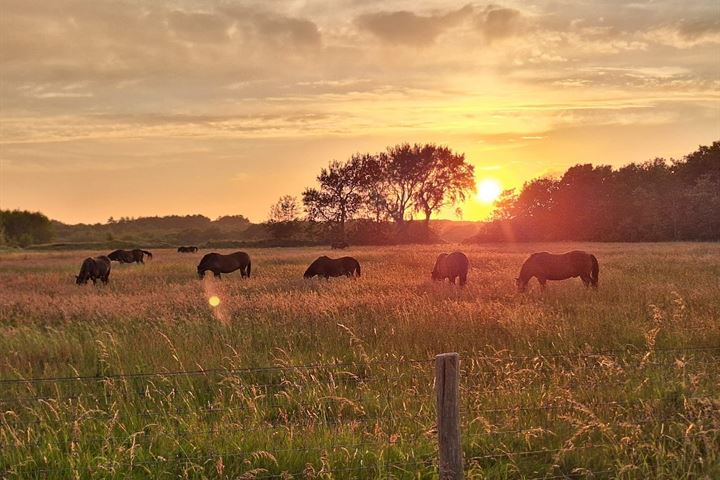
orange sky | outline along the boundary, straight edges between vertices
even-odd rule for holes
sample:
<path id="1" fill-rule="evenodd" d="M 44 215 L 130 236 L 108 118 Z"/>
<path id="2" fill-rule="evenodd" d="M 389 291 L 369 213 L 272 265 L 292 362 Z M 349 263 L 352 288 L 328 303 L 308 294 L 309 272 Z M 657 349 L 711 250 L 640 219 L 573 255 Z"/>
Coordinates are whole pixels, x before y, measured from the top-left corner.
<path id="1" fill-rule="evenodd" d="M 681 156 L 720 137 L 720 6 L 715 1 L 553 2 L 458 3 L 442 0 L 426 1 L 153 1 L 55 0 L 51 2 L 3 1 L 0 12 L 0 207 L 38 210 L 65 222 L 102 222 L 109 217 L 201 213 L 211 217 L 241 213 L 256 221 L 265 220 L 271 204 L 284 194 L 299 195 L 328 161 L 402 142 L 438 142 L 464 153 L 476 167 L 477 179 L 493 178 L 510 188 L 538 175 L 559 173 L 576 162 L 621 164 L 659 157 Z M 490 210 L 473 199 L 464 206 L 465 219 L 483 219 Z"/>

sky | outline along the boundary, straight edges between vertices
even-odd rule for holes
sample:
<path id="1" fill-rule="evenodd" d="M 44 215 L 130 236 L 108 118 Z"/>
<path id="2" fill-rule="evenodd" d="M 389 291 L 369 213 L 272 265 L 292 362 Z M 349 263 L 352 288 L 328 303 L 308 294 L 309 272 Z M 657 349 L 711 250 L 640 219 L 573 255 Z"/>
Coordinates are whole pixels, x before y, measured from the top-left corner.
<path id="1" fill-rule="evenodd" d="M 344 160 L 357 152 L 377 152 L 397 143 L 436 142 L 463 153 L 475 167 L 477 182 L 492 179 L 511 189 L 536 176 L 559 174 L 576 163 L 621 165 L 661 157 L 679 157 L 720 138 L 720 1 L 556 1 L 468 3 L 439 0 L 275 0 L 271 1 L 193 0 L 0 0 L 0 207 L 34 210 L 68 223 L 105 221 L 109 217 L 200 213 L 212 217 L 241 213 L 258 222 L 267 218 L 271 205 L 283 194 L 299 195 L 331 159 Z M 492 207 L 472 198 L 462 207 L 465 220 L 485 219 Z M 441 216 L 454 219 L 450 209 Z"/>

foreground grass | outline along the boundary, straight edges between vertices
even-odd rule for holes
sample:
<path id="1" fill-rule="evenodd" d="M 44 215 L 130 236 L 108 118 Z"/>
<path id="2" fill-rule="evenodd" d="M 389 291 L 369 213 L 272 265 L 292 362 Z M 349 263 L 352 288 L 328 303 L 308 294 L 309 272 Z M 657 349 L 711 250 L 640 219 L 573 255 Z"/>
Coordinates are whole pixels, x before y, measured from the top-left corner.
<path id="1" fill-rule="evenodd" d="M 431 478 L 437 477 L 432 357 L 439 352 L 459 351 L 462 365 L 462 428 L 468 478 L 713 478 L 720 475 L 720 366 L 720 244 L 627 244 L 560 245 L 463 246 L 474 267 L 465 290 L 428 281 L 437 246 L 350 249 L 364 266 L 360 280 L 304 281 L 301 276 L 308 262 L 324 252 L 320 249 L 273 249 L 252 251 L 254 276 L 246 281 L 230 274 L 222 282 L 197 280 L 193 272 L 200 256 L 158 250 L 147 266 L 114 266 L 110 286 L 78 287 L 72 282 L 83 257 L 97 252 L 11 253 L 0 255 L 0 378 L 7 380 L 0 385 L 0 471 L 10 478 L 275 478 Z M 552 284 L 546 291 L 517 295 L 512 282 L 529 251 L 562 251 L 580 247 L 593 251 L 601 261 L 600 290 L 586 291 L 578 279 Z M 92 378 L 47 382 L 15 380 L 79 376 Z M 212 294 L 222 299 L 218 309 L 207 305 Z M 161 372 L 153 376 L 132 376 L 138 372 Z"/>

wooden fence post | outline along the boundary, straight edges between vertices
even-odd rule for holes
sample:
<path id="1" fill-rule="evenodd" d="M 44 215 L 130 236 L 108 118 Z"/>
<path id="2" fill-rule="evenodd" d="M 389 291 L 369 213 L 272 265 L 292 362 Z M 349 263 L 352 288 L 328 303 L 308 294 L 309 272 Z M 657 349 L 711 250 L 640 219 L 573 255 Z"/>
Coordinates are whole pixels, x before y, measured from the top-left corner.
<path id="1" fill-rule="evenodd" d="M 460 440 L 459 415 L 459 353 L 444 353 L 436 356 L 435 365 L 435 384 L 437 404 L 437 423 L 439 451 L 439 471 L 441 480 L 460 480 L 464 479 L 463 456 Z"/>

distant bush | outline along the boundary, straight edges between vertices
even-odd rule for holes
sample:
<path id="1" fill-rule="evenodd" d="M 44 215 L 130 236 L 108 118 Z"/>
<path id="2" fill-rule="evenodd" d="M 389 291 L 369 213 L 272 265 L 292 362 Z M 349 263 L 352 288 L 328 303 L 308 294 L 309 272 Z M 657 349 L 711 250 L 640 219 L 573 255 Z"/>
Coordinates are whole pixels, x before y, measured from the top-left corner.
<path id="1" fill-rule="evenodd" d="M 50 219 L 41 213 L 17 210 L 0 210 L 0 230 L 3 243 L 24 247 L 34 244 L 49 242 L 53 236 L 53 231 Z"/>

